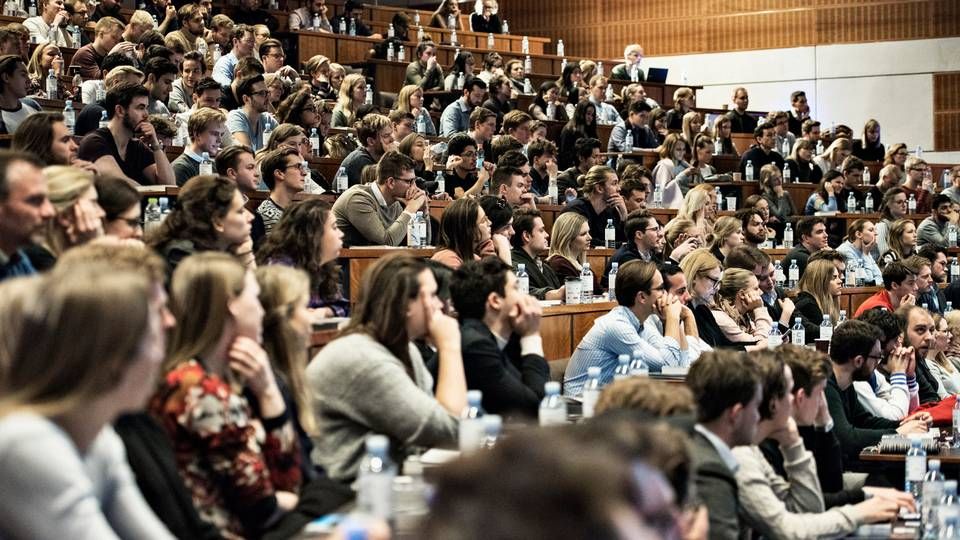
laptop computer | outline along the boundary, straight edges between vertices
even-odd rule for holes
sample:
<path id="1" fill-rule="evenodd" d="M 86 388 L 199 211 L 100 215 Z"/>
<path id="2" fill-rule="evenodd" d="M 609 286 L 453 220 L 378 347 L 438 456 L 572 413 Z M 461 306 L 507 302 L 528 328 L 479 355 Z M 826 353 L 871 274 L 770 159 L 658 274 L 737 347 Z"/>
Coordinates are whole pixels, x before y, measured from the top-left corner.
<path id="1" fill-rule="evenodd" d="M 665 83 L 667 78 L 668 70 L 667 68 L 660 68 L 652 67 L 647 70 L 646 80 L 647 82 L 660 83 Z"/>

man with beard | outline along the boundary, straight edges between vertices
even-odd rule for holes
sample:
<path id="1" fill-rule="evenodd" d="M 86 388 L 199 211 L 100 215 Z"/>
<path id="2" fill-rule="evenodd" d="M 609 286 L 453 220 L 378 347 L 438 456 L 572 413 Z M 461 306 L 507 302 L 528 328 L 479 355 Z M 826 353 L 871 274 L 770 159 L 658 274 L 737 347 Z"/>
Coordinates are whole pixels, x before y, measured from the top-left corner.
<path id="1" fill-rule="evenodd" d="M 744 238 L 744 243 L 752 247 L 757 248 L 767 240 L 767 231 L 764 218 L 760 211 L 755 208 L 747 208 L 736 211 L 736 217 L 741 221 Z"/>
<path id="2" fill-rule="evenodd" d="M 916 304 L 924 307 L 931 312 L 942 315 L 945 305 L 945 298 L 932 276 L 932 264 L 930 260 L 919 255 L 914 255 L 904 260 L 904 263 L 910 267 L 916 273 L 917 295 L 917 299 Z"/>
<path id="3" fill-rule="evenodd" d="M 175 184 L 175 176 L 154 128 L 148 120 L 147 106 L 150 92 L 142 86 L 125 83 L 109 90 L 104 101 L 109 120 L 108 127 L 95 129 L 81 140 L 78 155 L 80 159 L 92 162 L 101 174 L 125 177 L 142 185 Z"/>
<path id="4" fill-rule="evenodd" d="M 32 236 L 44 228 L 48 221 L 54 217 L 55 211 L 48 197 L 47 183 L 41 171 L 43 164 L 29 153 L 16 154 L 8 150 L 0 150 L 0 280 L 18 276 L 34 274 L 36 270 L 23 249 L 32 244 Z"/>
<path id="5" fill-rule="evenodd" d="M 933 343 L 936 327 L 929 311 L 918 306 L 908 304 L 897 311 L 897 315 L 900 319 L 904 345 L 912 347 L 915 353 L 916 375 L 920 405 L 939 402 L 941 397 L 945 397 L 946 393 L 936 375 L 931 372 L 927 364 L 927 356 Z"/>
<path id="6" fill-rule="evenodd" d="M 861 405 L 853 383 L 857 381 L 869 381 L 882 357 L 881 343 L 882 333 L 877 327 L 859 320 L 850 320 L 836 327 L 831 340 L 830 353 L 832 371 L 829 376 L 825 394 L 830 414 L 836 424 L 834 429 L 841 446 L 845 470 L 855 469 L 859 461 L 859 454 L 865 447 L 878 444 L 883 435 L 897 433 L 901 434 L 920 433 L 926 431 L 926 421 L 915 419 L 902 423 L 873 415 Z"/>

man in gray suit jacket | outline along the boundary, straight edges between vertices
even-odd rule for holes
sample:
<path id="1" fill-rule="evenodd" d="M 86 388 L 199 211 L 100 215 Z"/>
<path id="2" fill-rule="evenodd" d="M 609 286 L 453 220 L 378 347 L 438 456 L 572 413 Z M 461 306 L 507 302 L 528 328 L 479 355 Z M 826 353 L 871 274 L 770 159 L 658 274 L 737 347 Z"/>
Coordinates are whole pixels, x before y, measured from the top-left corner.
<path id="1" fill-rule="evenodd" d="M 690 369 L 686 381 L 697 402 L 697 424 L 690 445 L 697 496 L 709 510 L 710 539 L 736 539 L 741 537 L 740 510 L 735 472 L 739 466 L 730 449 L 735 446 L 751 444 L 760 418 L 758 407 L 763 395 L 757 368 L 747 354 L 737 351 L 718 349 L 704 353 Z"/>
<path id="2" fill-rule="evenodd" d="M 400 246 L 406 237 L 409 223 L 418 210 L 425 209 L 426 194 L 415 185 L 414 163 L 411 158 L 396 151 L 389 151 L 382 157 L 378 166 L 378 177 L 375 183 L 353 186 L 337 199 L 332 208 L 338 227 L 344 232 L 343 242 L 345 247 L 369 245 Z"/>

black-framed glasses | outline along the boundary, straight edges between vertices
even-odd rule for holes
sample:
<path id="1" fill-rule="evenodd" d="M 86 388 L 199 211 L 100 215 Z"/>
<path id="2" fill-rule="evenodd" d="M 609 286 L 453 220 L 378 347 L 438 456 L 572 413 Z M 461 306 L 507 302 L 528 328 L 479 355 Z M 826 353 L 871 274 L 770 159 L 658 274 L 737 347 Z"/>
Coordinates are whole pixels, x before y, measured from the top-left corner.
<path id="1" fill-rule="evenodd" d="M 251 95 L 255 96 L 264 97 L 268 94 L 268 91 L 266 90 L 261 90 L 263 91 L 251 92 Z"/>
<path id="2" fill-rule="evenodd" d="M 659 231 L 663 228 L 658 225 L 650 227 L 648 227 L 644 229 L 645 232 L 650 231 Z"/>
<path id="3" fill-rule="evenodd" d="M 868 359 L 872 359 L 877 361 L 878 363 L 881 359 L 882 361 L 882 355 L 871 355 L 873 354 L 865 356 Z"/>
<path id="4" fill-rule="evenodd" d="M 717 288 L 720 284 L 722 277 L 720 278 L 712 278 L 712 277 L 708 275 L 707 275 L 702 276 L 709 281 L 711 282 L 712 288 Z"/>

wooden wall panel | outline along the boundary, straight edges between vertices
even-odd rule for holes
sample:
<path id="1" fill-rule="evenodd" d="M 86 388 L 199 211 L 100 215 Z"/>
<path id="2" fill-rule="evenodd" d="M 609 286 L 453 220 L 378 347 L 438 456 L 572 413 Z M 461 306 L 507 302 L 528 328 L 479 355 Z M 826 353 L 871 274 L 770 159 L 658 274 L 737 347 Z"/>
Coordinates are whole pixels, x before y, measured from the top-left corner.
<path id="1" fill-rule="evenodd" d="M 934 146 L 939 151 L 955 151 L 960 150 L 960 71 L 951 73 L 937 73 L 933 74 Z"/>
<path id="2" fill-rule="evenodd" d="M 512 0 L 502 4 L 503 15 L 510 21 L 512 32 L 563 39 L 570 55 L 612 59 L 621 57 L 624 44 L 635 42 L 642 43 L 648 56 L 780 48 L 846 43 L 951 37 L 960 35 L 960 0 L 645 0 L 553 0 L 547 6 L 543 0 Z"/>

